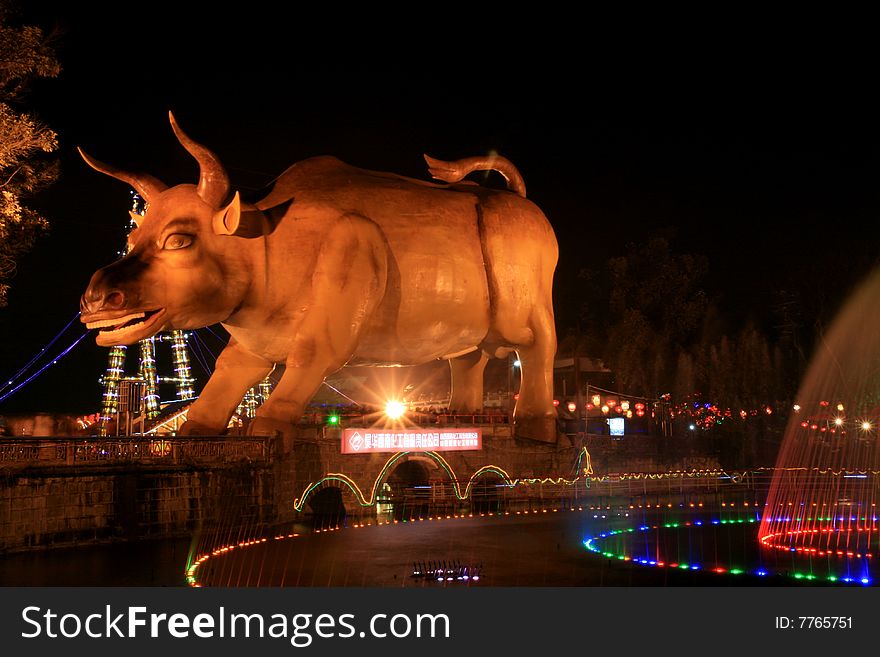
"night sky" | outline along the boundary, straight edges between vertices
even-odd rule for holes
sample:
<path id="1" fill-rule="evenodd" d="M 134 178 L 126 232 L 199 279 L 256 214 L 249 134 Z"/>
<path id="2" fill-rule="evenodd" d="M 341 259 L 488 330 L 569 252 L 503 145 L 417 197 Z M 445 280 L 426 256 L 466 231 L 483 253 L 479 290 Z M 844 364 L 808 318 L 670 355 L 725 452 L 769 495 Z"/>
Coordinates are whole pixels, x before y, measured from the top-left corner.
<path id="1" fill-rule="evenodd" d="M 123 244 L 131 195 L 125 185 L 92 171 L 76 155 L 75 146 L 122 168 L 147 171 L 168 183 L 196 182 L 197 166 L 176 141 L 166 119 L 172 109 L 185 131 L 220 155 L 238 189 L 255 192 L 293 162 L 328 153 L 355 165 L 429 180 L 421 153 L 450 160 L 495 150 L 514 161 L 524 177 L 530 198 L 546 212 L 561 245 L 555 301 L 560 335 L 576 317 L 580 267 L 625 252 L 628 244 L 655 235 L 669 236 L 675 250 L 709 256 L 708 292 L 734 323 L 752 319 L 772 331 L 771 307 L 777 290 L 793 284 L 812 285 L 830 315 L 877 262 L 878 107 L 869 85 L 854 67 L 786 55 L 747 63 L 740 50 L 717 58 L 701 50 L 615 47 L 540 48 L 522 32 L 500 35 L 466 23 L 456 36 L 415 23 L 406 37 L 387 27 L 379 32 L 350 20 L 343 29 L 328 15 L 316 23 L 280 18 L 249 3 L 245 15 L 213 15 L 208 23 L 175 14 L 176 25 L 152 2 L 138 16 L 133 3 L 116 3 L 111 14 L 70 2 L 50 10 L 36 1 L 25 10 L 26 22 L 60 30 L 55 45 L 63 70 L 60 78 L 38 82 L 28 100 L 29 107 L 60 136 L 61 179 L 32 202 L 50 221 L 53 229 L 20 264 L 7 308 L 0 310 L 0 377 L 16 372 L 73 317 L 91 273 L 112 260 Z M 0 406 L 0 414 L 39 410 L 87 413 L 98 411 L 106 351 L 87 338 L 68 357 Z M 77 326 L 52 348 L 59 351 L 82 332 Z"/>

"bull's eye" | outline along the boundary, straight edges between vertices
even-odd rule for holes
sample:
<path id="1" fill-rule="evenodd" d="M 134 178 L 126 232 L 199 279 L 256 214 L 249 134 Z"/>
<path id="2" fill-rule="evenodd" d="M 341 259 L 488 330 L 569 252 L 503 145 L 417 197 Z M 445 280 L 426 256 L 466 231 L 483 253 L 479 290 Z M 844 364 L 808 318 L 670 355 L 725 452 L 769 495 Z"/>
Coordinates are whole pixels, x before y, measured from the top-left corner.
<path id="1" fill-rule="evenodd" d="M 191 235 L 180 233 L 175 233 L 166 237 L 162 248 L 165 250 L 176 250 L 189 247 L 193 243 L 193 238 Z"/>

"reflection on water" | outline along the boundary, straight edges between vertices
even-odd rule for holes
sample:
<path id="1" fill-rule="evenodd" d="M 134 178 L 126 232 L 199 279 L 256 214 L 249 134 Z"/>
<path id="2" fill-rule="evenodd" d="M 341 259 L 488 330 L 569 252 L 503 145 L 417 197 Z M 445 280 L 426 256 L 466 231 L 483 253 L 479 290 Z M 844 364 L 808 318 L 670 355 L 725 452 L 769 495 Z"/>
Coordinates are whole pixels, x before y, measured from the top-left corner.
<path id="1" fill-rule="evenodd" d="M 191 544 L 190 538 L 177 540 L 151 541 L 109 545 L 97 545 L 0 555 L 0 586 L 136 586 L 173 587 L 186 585 L 184 575 Z"/>
<path id="2" fill-rule="evenodd" d="M 751 489 L 719 493 L 605 497 L 579 507 L 512 510 L 500 513 L 394 523 L 393 512 L 384 516 L 392 524 L 356 527 L 354 522 L 337 531 L 315 531 L 303 525 L 291 529 L 298 537 L 267 541 L 206 559 L 197 572 L 199 584 L 209 586 L 298 586 L 302 587 L 371 586 L 390 587 L 491 586 L 708 586 L 828 584 L 828 575 L 862 578 L 876 565 L 857 560 L 761 547 L 757 539 L 758 515 L 764 508 L 761 494 Z M 0 586 L 184 586 L 186 567 L 196 556 L 190 546 L 204 544 L 203 536 L 197 540 L 169 540 L 35 552 L 0 556 Z M 416 564 L 479 564 L 480 581 L 439 581 L 412 575 Z M 597 550 L 590 553 L 583 544 L 591 538 Z"/>

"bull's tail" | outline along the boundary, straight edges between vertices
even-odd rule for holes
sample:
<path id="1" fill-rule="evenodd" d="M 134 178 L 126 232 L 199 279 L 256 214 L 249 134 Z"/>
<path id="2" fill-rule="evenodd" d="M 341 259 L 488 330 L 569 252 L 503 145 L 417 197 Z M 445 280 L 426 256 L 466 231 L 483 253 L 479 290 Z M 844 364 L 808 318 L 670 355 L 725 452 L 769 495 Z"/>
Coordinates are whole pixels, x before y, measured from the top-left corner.
<path id="1" fill-rule="evenodd" d="M 472 157 L 450 162 L 440 160 L 424 155 L 426 161 L 428 165 L 430 174 L 436 179 L 449 183 L 458 183 L 469 174 L 475 171 L 481 171 L 494 170 L 500 173 L 506 180 L 508 189 L 525 198 L 526 192 L 524 180 L 515 166 L 507 159 L 501 156 L 493 155 L 482 157 Z"/>

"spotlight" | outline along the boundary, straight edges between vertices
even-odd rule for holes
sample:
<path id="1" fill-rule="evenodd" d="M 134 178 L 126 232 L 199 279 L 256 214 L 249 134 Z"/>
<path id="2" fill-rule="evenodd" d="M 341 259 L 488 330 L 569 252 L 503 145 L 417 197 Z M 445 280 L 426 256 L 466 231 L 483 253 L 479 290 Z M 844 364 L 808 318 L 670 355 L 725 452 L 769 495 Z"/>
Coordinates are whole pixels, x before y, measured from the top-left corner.
<path id="1" fill-rule="evenodd" d="M 872 428 L 872 424 L 868 421 L 864 421 L 861 423 L 861 427 L 863 431 L 870 431 Z"/>
<path id="2" fill-rule="evenodd" d="M 387 401 L 385 408 L 385 415 L 391 419 L 398 419 L 403 416 L 406 410 L 404 404 L 395 400 Z"/>

